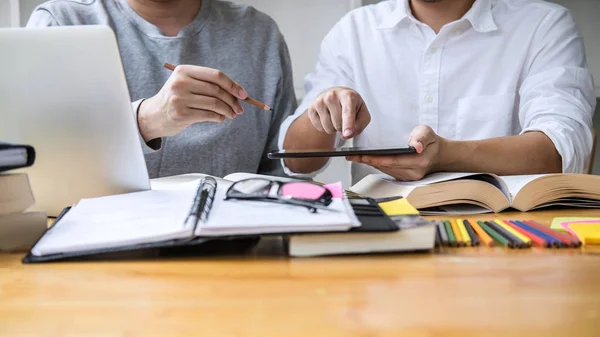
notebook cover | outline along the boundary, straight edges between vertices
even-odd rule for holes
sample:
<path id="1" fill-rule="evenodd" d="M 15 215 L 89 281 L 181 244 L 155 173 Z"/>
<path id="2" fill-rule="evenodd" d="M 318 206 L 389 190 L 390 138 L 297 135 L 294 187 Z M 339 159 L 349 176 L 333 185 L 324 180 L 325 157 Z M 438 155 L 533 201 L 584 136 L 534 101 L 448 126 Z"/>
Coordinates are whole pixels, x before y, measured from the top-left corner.
<path id="1" fill-rule="evenodd" d="M 33 147 L 28 145 L 24 145 L 8 143 L 4 143 L 0 142 L 0 156 L 2 155 L 2 151 L 6 149 L 22 148 L 26 150 L 27 154 L 27 158 L 26 162 L 22 165 L 12 166 L 0 166 L 0 172 L 21 168 L 28 167 L 33 165 L 35 161 L 35 151 Z"/>
<path id="2" fill-rule="evenodd" d="M 254 236 L 245 236 L 247 237 L 225 238 L 198 238 L 182 240 L 172 240 L 160 242 L 123 247 L 104 249 L 99 249 L 68 253 L 55 254 L 43 256 L 35 256 L 29 251 L 22 261 L 24 264 L 37 263 L 60 261 L 82 261 L 116 259 L 129 259 L 147 255 L 155 257 L 160 257 L 169 255 L 177 249 L 182 249 L 188 247 L 200 247 L 197 251 L 199 253 L 203 251 L 207 252 L 207 249 L 200 249 L 204 246 L 213 253 L 229 253 L 235 251 L 242 252 L 255 245 L 258 241 L 258 237 Z M 70 207 L 64 209 L 54 221 L 53 225 L 57 223 L 70 209 Z M 51 226 L 37 241 L 39 241 L 47 232 L 52 230 Z"/>

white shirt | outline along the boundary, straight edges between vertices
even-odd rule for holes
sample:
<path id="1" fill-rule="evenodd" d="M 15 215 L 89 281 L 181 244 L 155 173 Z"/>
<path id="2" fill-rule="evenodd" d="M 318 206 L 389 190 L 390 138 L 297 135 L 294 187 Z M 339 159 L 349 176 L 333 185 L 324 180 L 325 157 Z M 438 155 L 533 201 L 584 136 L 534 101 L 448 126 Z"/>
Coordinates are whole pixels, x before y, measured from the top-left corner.
<path id="1" fill-rule="evenodd" d="M 323 41 L 317 67 L 305 78 L 306 96 L 294 115 L 282 124 L 279 143 L 281 149 L 288 128 L 325 89 L 336 86 L 351 87 L 362 96 L 372 116 L 372 121 L 362 134 L 354 138 L 354 146 L 380 146 L 391 145 L 406 146 L 409 133 L 418 125 L 428 125 L 442 137 L 458 140 L 475 140 L 520 134 L 526 131 L 542 131 L 551 139 L 562 158 L 563 171 L 582 173 L 587 164 L 592 146 L 591 126 L 596 101 L 592 77 L 587 68 L 582 38 L 569 11 L 558 5 L 542 1 L 524 0 L 477 0 L 464 17 L 443 27 L 437 35 L 431 28 L 415 19 L 406 0 L 391 0 L 352 11 L 336 24 Z M 352 163 L 352 175 L 354 183 L 370 173 L 379 173 L 375 168 Z"/>

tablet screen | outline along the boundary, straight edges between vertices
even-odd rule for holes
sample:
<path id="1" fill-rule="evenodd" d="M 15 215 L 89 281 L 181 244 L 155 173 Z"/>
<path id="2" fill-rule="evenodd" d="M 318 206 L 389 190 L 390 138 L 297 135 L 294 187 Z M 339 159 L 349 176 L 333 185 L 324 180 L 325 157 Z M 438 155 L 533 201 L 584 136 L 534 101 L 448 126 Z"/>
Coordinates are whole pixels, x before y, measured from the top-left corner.
<path id="1" fill-rule="evenodd" d="M 268 155 L 269 159 L 300 158 L 334 157 L 340 157 L 362 155 L 382 156 L 406 154 L 415 154 L 416 152 L 414 148 L 410 147 L 396 147 L 376 148 L 354 147 L 340 147 L 342 148 L 318 149 L 285 150 L 272 151 Z"/>

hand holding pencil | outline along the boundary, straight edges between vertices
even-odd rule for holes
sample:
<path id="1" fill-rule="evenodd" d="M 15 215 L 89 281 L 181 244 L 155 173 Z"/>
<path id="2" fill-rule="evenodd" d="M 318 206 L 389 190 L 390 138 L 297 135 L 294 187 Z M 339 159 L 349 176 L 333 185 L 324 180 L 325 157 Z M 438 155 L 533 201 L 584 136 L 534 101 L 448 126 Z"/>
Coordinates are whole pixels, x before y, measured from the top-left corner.
<path id="1" fill-rule="evenodd" d="M 234 119 L 245 111 L 238 100 L 244 100 L 251 104 L 259 106 L 262 110 L 270 110 L 270 107 L 249 98 L 246 89 L 219 70 L 204 67 L 189 65 L 173 66 L 165 63 L 166 68 L 173 70 L 173 73 L 160 91 L 154 96 L 143 101 L 138 110 L 138 122 L 141 133 L 145 141 L 168 136 L 174 136 L 192 124 L 200 122 L 224 122 L 227 118 Z"/>

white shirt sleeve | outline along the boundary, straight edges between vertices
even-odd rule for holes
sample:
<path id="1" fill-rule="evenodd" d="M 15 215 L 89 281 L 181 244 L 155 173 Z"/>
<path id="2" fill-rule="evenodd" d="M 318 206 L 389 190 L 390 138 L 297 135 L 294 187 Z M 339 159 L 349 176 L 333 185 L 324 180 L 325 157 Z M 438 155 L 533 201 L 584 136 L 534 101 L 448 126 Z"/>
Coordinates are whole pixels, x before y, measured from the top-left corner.
<path id="1" fill-rule="evenodd" d="M 136 123 L 136 127 L 138 131 L 139 138 L 142 145 L 142 149 L 144 153 L 150 153 L 155 152 L 161 149 L 162 145 L 162 138 L 155 139 L 145 142 L 141 133 L 139 129 L 139 124 L 137 123 L 138 117 L 139 108 L 141 104 L 145 99 L 141 99 L 132 103 L 131 104 L 133 113 L 135 117 Z"/>
<path id="2" fill-rule="evenodd" d="M 279 149 L 283 149 L 284 140 L 288 130 L 292 123 L 301 116 L 322 92 L 332 87 L 347 87 L 356 90 L 356 86 L 352 77 L 352 67 L 349 61 L 349 54 L 347 51 L 349 47 L 348 40 L 351 36 L 349 22 L 347 16 L 335 25 L 322 42 L 318 61 L 315 70 L 305 77 L 305 89 L 306 93 L 295 113 L 284 121 L 281 126 L 278 143 Z M 301 176 L 306 177 L 314 176 L 327 168 L 329 161 L 320 170 L 307 174 L 299 174 L 291 171 L 285 164 L 283 159 L 281 163 L 285 173 L 288 175 L 297 177 Z M 338 147 L 341 140 L 338 132 L 335 143 Z"/>
<path id="3" fill-rule="evenodd" d="M 596 101 L 592 77 L 586 66 L 585 53 L 582 38 L 570 13 L 566 10 L 560 10 L 548 16 L 539 26 L 532 45 L 529 66 L 529 71 L 520 88 L 520 106 L 519 119 L 524 133 L 530 131 L 541 131 L 551 139 L 562 158 L 563 173 L 582 173 L 590 159 L 592 147 L 592 122 Z"/>

